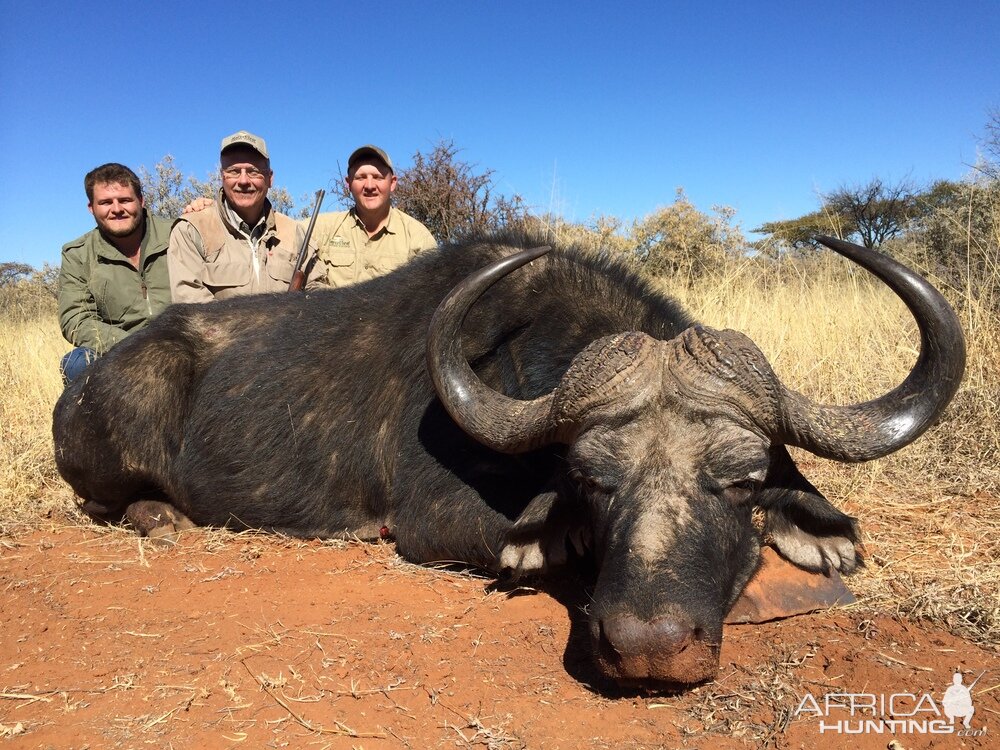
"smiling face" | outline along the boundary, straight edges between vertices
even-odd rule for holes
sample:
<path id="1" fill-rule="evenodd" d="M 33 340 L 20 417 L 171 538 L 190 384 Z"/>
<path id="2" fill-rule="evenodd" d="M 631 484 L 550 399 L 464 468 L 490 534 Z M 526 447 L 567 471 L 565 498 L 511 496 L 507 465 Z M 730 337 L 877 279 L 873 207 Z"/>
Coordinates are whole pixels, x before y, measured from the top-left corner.
<path id="1" fill-rule="evenodd" d="M 355 201 L 357 212 L 371 232 L 388 215 L 392 193 L 397 189 L 397 178 L 389 167 L 380 160 L 372 158 L 363 158 L 353 164 L 345 181 L 347 186 Z"/>
<path id="2" fill-rule="evenodd" d="M 93 186 L 93 199 L 87 204 L 101 232 L 110 237 L 121 239 L 128 238 L 142 231 L 143 211 L 144 204 L 142 198 L 138 196 L 131 185 L 117 183 L 98 183 Z"/>
<path id="3" fill-rule="evenodd" d="M 273 178 L 268 159 L 253 149 L 239 146 L 226 149 L 220 157 L 223 191 L 227 202 L 243 221 L 252 226 L 260 219 Z"/>

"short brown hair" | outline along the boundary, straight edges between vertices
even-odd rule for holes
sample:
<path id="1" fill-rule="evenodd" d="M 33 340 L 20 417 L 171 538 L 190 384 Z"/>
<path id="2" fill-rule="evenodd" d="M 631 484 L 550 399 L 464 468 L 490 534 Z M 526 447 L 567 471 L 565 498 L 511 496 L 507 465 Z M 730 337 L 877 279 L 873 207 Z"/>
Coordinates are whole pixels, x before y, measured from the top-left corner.
<path id="1" fill-rule="evenodd" d="M 107 163 L 92 170 L 86 174 L 84 184 L 88 202 L 93 202 L 94 185 L 99 184 L 118 184 L 131 186 L 138 198 L 142 199 L 142 188 L 138 177 L 130 168 L 118 163 Z"/>

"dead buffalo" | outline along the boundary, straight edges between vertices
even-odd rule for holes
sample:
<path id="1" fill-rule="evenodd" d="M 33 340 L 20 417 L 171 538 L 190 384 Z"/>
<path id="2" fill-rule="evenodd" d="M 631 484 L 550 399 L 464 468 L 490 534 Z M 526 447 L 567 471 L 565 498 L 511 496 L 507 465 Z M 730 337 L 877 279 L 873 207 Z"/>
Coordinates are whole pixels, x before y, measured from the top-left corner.
<path id="1" fill-rule="evenodd" d="M 964 341 L 956 315 L 938 292 L 922 278 L 882 254 L 827 238 L 823 242 L 880 277 L 908 306 L 920 327 L 922 352 L 904 383 L 875 401 L 849 406 L 820 405 L 784 387 L 754 343 L 740 333 L 697 326 L 679 306 L 619 263 L 570 249 L 535 248 L 531 238 L 507 236 L 459 244 L 428 253 L 388 276 L 337 291 L 239 298 L 207 305 L 174 305 L 143 331 L 126 339 L 65 390 L 53 413 L 57 465 L 92 517 L 111 523 L 126 518 L 141 534 L 168 534 L 193 524 L 265 529 L 302 537 L 395 537 L 399 554 L 415 562 L 461 561 L 499 572 L 534 572 L 565 560 L 568 541 L 589 548 L 599 570 L 588 613 L 594 653 L 602 672 L 614 678 L 692 683 L 717 671 L 723 619 L 760 562 L 760 537 L 750 520 L 753 507 L 766 512 L 766 529 L 786 558 L 808 569 L 849 572 L 857 566 L 854 520 L 834 508 L 798 471 L 785 448 L 790 444 L 838 461 L 865 461 L 901 449 L 935 421 L 958 387 L 964 367 Z"/>

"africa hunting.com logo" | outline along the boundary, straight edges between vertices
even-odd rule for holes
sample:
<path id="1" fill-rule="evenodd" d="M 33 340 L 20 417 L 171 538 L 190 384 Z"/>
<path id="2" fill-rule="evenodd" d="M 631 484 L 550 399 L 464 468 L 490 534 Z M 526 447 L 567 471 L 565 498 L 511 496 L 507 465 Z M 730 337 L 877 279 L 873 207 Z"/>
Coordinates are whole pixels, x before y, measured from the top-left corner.
<path id="1" fill-rule="evenodd" d="M 977 737 L 987 734 L 986 726 L 974 727 L 972 721 L 975 711 L 972 699 L 972 690 L 983 676 L 985 670 L 969 685 L 965 685 L 963 673 L 957 671 L 953 676 L 952 683 L 937 701 L 931 693 L 829 693 L 818 696 L 808 693 L 801 699 L 791 718 L 819 719 L 819 733 L 850 734 L 954 734 L 961 737 Z"/>

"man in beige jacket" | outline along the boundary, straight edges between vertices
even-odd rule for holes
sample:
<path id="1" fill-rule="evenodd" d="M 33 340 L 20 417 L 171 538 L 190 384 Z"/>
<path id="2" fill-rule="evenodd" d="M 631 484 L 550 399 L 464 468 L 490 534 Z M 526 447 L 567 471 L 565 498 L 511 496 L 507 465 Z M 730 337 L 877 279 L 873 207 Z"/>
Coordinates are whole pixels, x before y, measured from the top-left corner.
<path id="1" fill-rule="evenodd" d="M 376 146 L 366 145 L 355 150 L 349 157 L 346 184 L 355 201 L 354 207 L 349 210 L 318 215 L 313 235 L 319 248 L 319 257 L 326 266 L 329 284 L 335 287 L 345 286 L 382 275 L 401 265 L 421 251 L 436 247 L 437 243 L 427 228 L 417 220 L 391 206 L 391 197 L 398 184 L 389 155 Z"/>
<path id="2" fill-rule="evenodd" d="M 305 231 L 300 223 L 274 211 L 267 197 L 273 178 L 267 147 L 263 139 L 246 131 L 240 131 L 222 139 L 220 156 L 222 188 L 214 205 L 204 210 L 185 214 L 176 221 L 171 232 L 167 256 L 173 302 L 203 302 L 254 293 L 287 291 Z M 305 264 L 307 290 L 326 285 L 325 270 L 310 251 Z"/>

